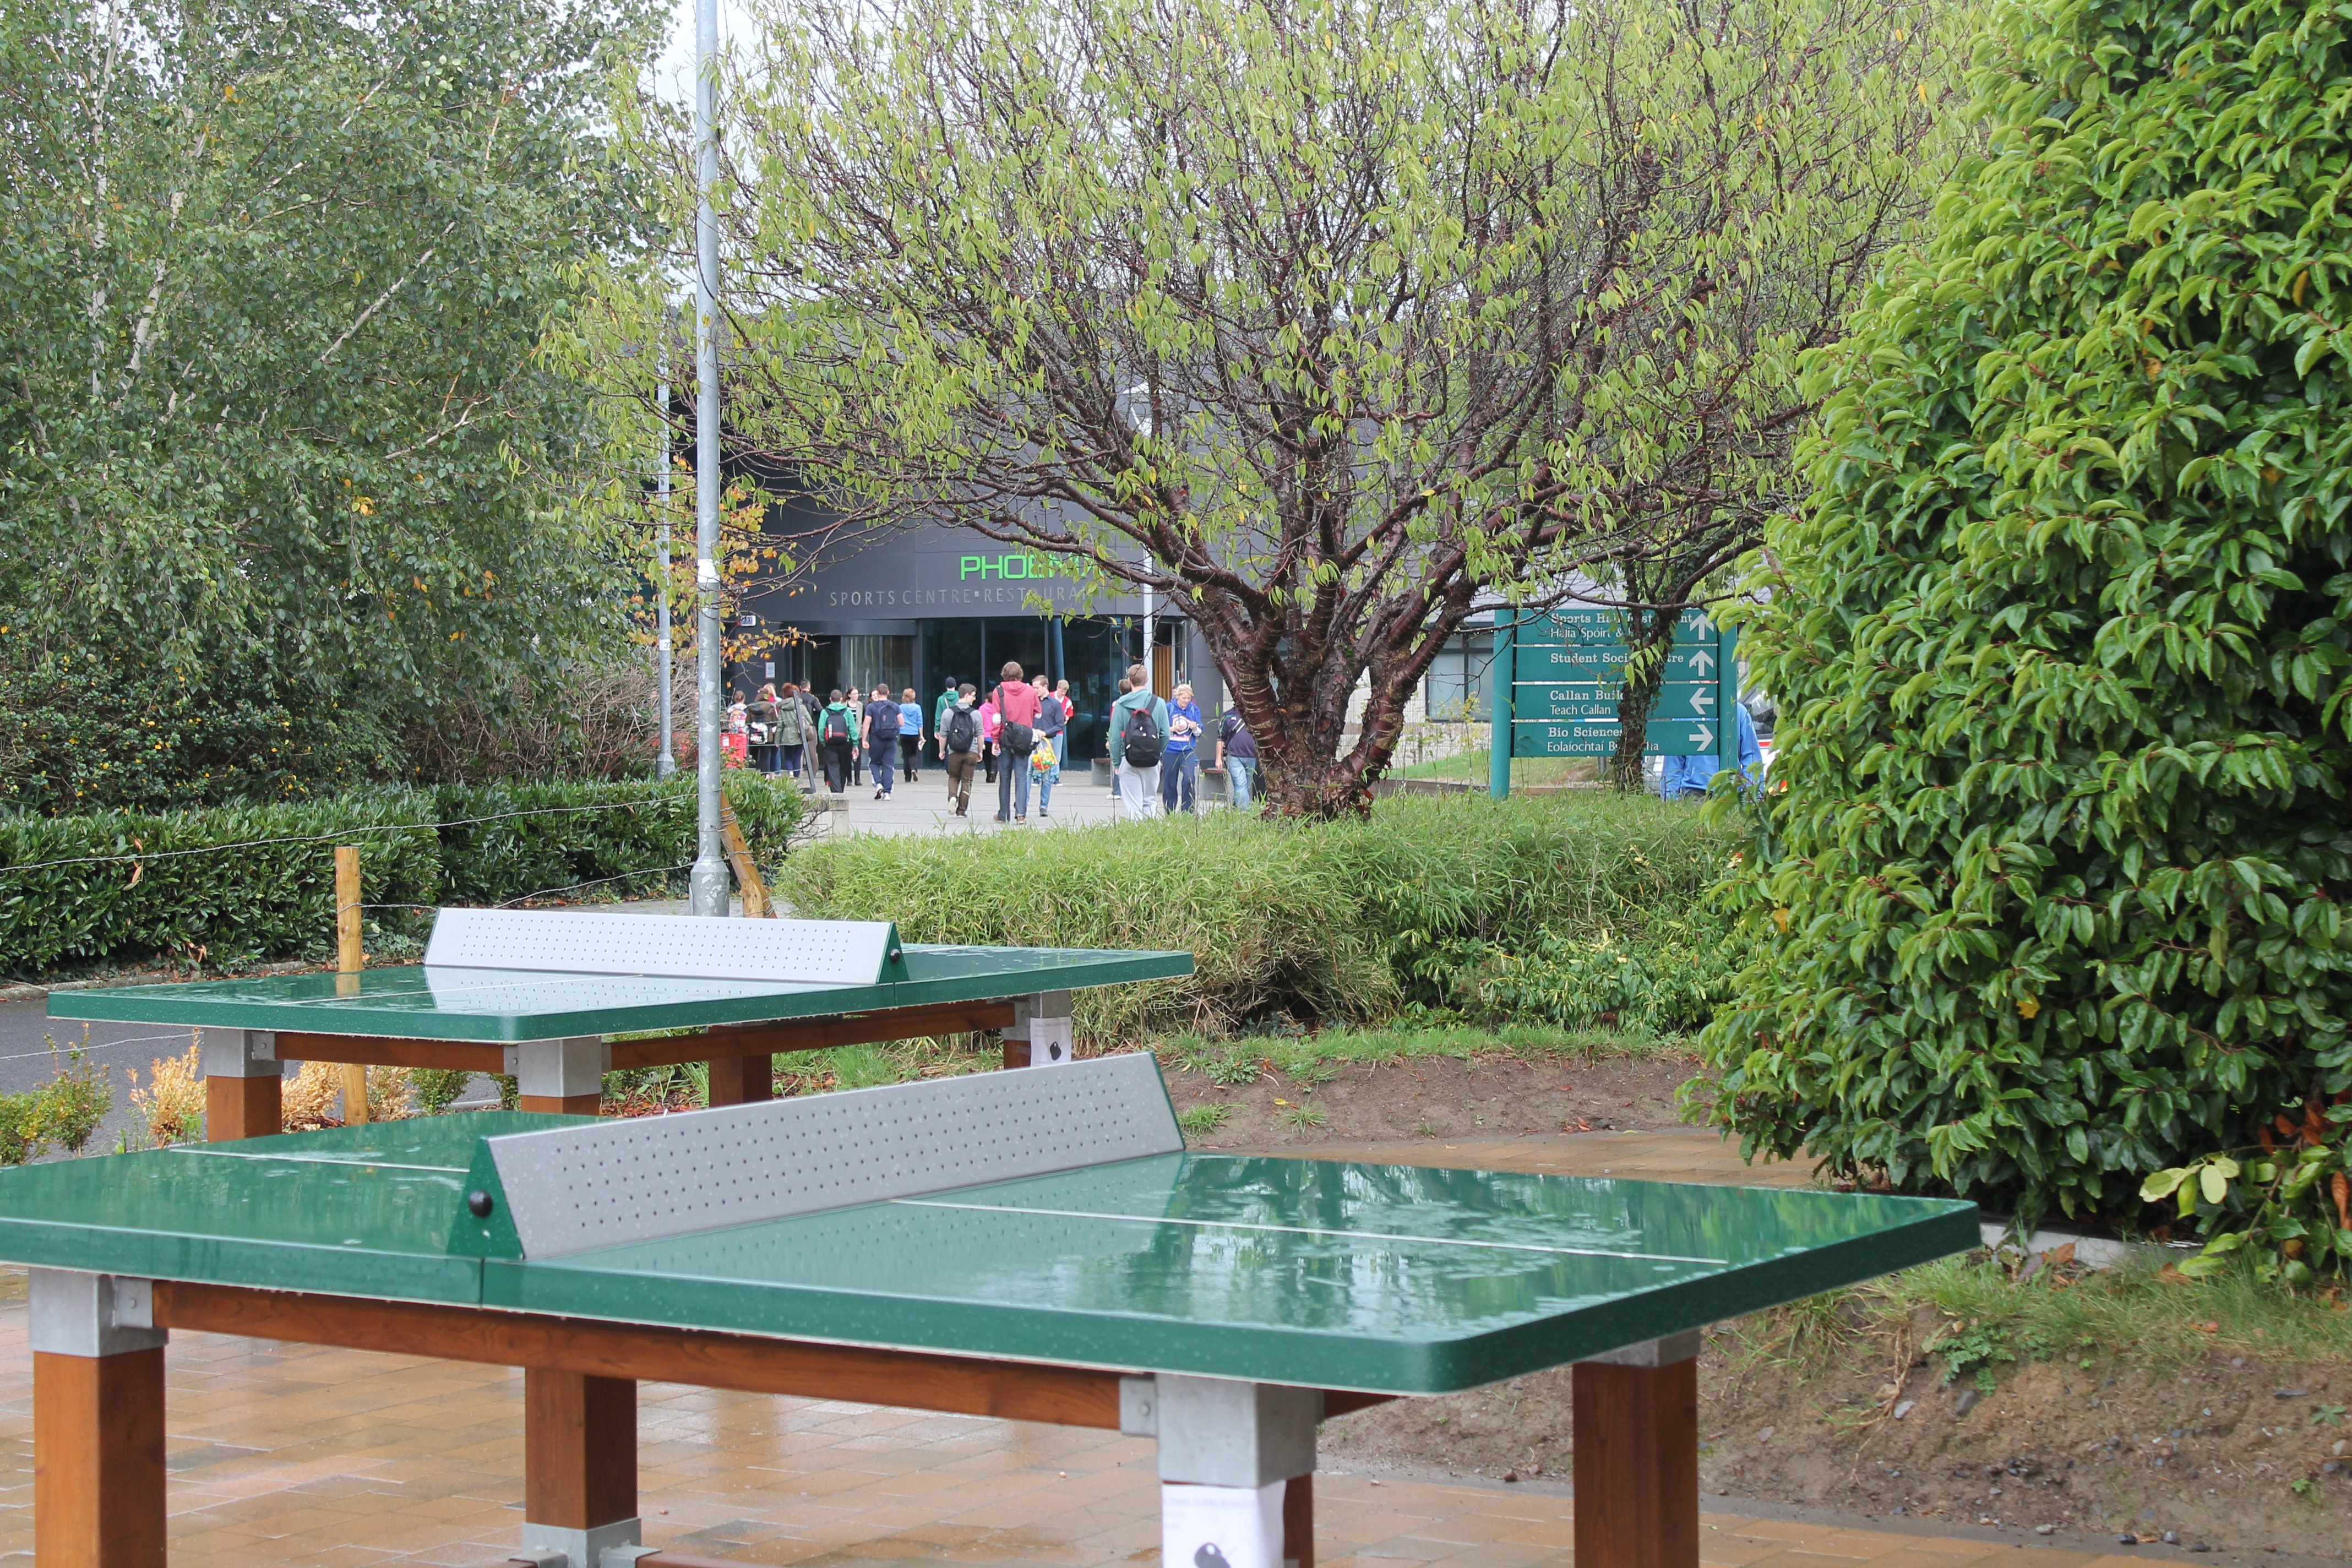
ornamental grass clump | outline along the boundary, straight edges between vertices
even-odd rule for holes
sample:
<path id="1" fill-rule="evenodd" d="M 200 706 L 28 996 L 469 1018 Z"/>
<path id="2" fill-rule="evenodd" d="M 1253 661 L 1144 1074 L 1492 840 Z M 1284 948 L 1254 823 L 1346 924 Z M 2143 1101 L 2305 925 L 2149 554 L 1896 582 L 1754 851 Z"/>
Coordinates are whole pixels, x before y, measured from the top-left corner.
<path id="1" fill-rule="evenodd" d="M 1995 13 L 1972 79 L 1988 151 L 1959 168 L 1938 204 L 1933 240 L 1890 268 L 1849 340 L 1811 367 L 1824 421 L 1808 457 L 1812 501 L 1771 537 L 1770 595 L 1742 644 L 1782 711 L 1769 818 L 1730 889 L 1761 949 L 1703 1045 L 1723 1073 L 1716 1112 L 1752 1149 L 1813 1152 L 1906 1190 L 1949 1189 L 1990 1204 L 2248 1237 L 2264 1272 L 2294 1283 L 2346 1268 L 2352 1240 L 2343 1171 L 2352 1083 L 2352 962 L 2341 910 L 2352 874 L 2352 215 L 2345 205 L 2352 153 L 2340 105 L 2352 88 L 2352 37 L 2339 11 L 2315 4 L 2036 0 Z"/>

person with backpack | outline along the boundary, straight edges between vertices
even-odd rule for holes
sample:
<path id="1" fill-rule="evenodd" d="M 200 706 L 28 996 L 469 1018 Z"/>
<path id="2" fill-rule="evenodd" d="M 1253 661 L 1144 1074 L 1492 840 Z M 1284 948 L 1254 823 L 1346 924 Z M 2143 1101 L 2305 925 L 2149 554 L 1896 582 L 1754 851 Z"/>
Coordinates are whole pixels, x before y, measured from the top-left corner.
<path id="1" fill-rule="evenodd" d="M 1039 818 L 1050 817 L 1050 798 L 1054 785 L 1059 782 L 1061 763 L 1069 728 L 1069 716 L 1066 700 L 1050 688 L 1046 675 L 1040 674 L 1032 681 L 1039 695 L 1039 712 L 1035 729 L 1036 743 L 1031 757 L 1032 784 L 1036 793 Z"/>
<path id="2" fill-rule="evenodd" d="M 865 748 L 860 739 L 865 698 L 861 688 L 853 685 L 846 691 L 844 701 L 851 715 L 851 731 L 848 772 L 849 784 L 854 788 L 861 783 Z"/>
<path id="3" fill-rule="evenodd" d="M 1245 809 L 1251 805 L 1258 760 L 1257 743 L 1237 709 L 1227 709 L 1218 724 L 1217 763 L 1227 773 L 1229 804 L 1236 809 Z"/>
<path id="4" fill-rule="evenodd" d="M 887 687 L 877 685 L 873 689 L 871 699 L 865 706 L 862 716 L 861 737 L 876 787 L 874 798 L 877 800 L 890 799 L 898 765 L 898 743 L 902 717 L 898 702 L 892 700 Z"/>
<path id="5" fill-rule="evenodd" d="M 772 732 L 779 773 L 798 778 L 802 775 L 803 751 L 809 728 L 797 689 L 793 683 L 785 683 L 775 703 Z"/>
<path id="6" fill-rule="evenodd" d="M 837 796 L 845 794 L 852 753 L 855 747 L 858 715 L 848 706 L 840 689 L 834 689 L 820 714 L 818 734 L 828 793 Z"/>
<path id="7" fill-rule="evenodd" d="M 990 694 L 998 714 L 1000 764 L 998 823 L 1025 823 L 1030 788 L 1029 761 L 1034 742 L 1040 695 L 1025 679 L 1019 663 L 1007 661 L 1000 670 L 1000 683 Z"/>
<path id="8" fill-rule="evenodd" d="M 981 721 L 974 708 L 975 689 L 969 682 L 961 687 L 956 700 L 937 730 L 948 779 L 954 816 L 967 816 L 972 776 L 977 768 L 982 740 Z"/>
<path id="9" fill-rule="evenodd" d="M 1146 668 L 1137 663 L 1127 672 L 1128 689 L 1113 704 L 1109 717 L 1110 745 L 1118 799 L 1129 816 L 1149 817 L 1160 815 L 1160 768 L 1169 734 L 1168 705 L 1149 689 Z"/>

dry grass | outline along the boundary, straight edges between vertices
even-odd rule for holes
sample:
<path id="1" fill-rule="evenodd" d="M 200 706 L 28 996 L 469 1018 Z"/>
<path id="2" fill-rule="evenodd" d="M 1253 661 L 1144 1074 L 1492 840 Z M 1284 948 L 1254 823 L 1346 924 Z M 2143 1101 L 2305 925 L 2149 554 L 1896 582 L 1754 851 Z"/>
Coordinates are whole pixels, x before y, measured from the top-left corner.
<path id="1" fill-rule="evenodd" d="M 126 1070 L 131 1098 L 146 1120 L 149 1137 L 158 1148 L 193 1138 L 205 1110 L 205 1099 L 199 1047 L 194 1043 L 181 1058 L 154 1058 L 146 1087 L 141 1087 L 136 1068 Z"/>

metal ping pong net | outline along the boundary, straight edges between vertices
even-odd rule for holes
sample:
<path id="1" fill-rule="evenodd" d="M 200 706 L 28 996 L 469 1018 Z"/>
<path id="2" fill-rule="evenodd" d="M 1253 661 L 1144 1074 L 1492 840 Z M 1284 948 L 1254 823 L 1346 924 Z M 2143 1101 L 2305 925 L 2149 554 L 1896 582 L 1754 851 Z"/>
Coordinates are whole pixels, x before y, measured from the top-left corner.
<path id="1" fill-rule="evenodd" d="M 867 985 L 908 978 L 895 922 L 789 920 L 747 921 L 682 918 L 675 916 L 446 908 L 438 910 L 422 963 L 427 968 L 730 980 L 816 985 Z"/>
<path id="2" fill-rule="evenodd" d="M 1181 1152 L 1184 1142 L 1152 1056 L 1137 1053 L 1080 1062 L 1051 1074 L 986 1073 L 718 1109 L 484 1138 L 478 1144 L 449 1252 L 463 1256 L 536 1260 Z"/>

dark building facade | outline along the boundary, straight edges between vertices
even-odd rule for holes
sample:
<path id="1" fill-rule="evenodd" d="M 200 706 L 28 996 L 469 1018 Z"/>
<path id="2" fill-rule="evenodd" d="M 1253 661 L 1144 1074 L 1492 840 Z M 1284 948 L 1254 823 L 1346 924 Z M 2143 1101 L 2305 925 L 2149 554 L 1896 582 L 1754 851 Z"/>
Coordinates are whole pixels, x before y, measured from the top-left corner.
<path id="1" fill-rule="evenodd" d="M 996 543 L 967 531 L 932 522 L 855 530 L 805 503 L 774 508 L 768 526 L 791 558 L 790 569 L 746 588 L 730 642 L 750 654 L 730 665 L 730 686 L 753 690 L 762 682 L 789 680 L 818 689 L 885 685 L 896 695 L 913 687 L 928 716 L 945 684 L 969 680 L 985 691 L 1005 662 L 1070 683 L 1076 710 L 1067 755 L 1083 760 L 1101 756 L 1115 682 L 1141 656 L 1145 605 L 1134 591 L 1098 591 L 1061 558 Z M 1164 693 L 1188 679 L 1207 708 L 1219 694 L 1214 668 L 1183 620 L 1155 615 L 1155 684 Z"/>

